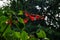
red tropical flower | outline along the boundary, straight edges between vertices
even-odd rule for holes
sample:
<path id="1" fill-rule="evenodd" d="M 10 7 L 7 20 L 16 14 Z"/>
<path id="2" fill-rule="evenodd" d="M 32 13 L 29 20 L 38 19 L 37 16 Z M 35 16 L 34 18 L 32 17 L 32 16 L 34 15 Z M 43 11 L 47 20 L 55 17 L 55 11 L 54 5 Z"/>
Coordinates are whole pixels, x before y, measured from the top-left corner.
<path id="1" fill-rule="evenodd" d="M 28 17 L 32 20 L 30 21 L 34 21 L 35 19 L 35 17 L 31 15 Z"/>
<path id="2" fill-rule="evenodd" d="M 23 20 L 25 24 L 28 22 L 28 19 L 25 19 Z"/>
<path id="3" fill-rule="evenodd" d="M 37 15 L 35 16 L 37 21 L 38 20 L 39 20 L 41 16 Z"/>

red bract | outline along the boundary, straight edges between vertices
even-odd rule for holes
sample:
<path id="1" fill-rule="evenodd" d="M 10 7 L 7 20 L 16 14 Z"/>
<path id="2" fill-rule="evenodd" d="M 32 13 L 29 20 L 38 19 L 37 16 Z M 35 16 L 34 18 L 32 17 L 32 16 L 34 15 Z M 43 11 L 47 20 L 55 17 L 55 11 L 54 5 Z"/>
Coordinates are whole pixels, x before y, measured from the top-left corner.
<path id="1" fill-rule="evenodd" d="M 12 26 L 12 20 L 9 20 L 9 25 Z"/>
<path id="2" fill-rule="evenodd" d="M 37 21 L 38 20 L 40 19 L 40 16 L 38 15 L 35 16 Z"/>
<path id="3" fill-rule="evenodd" d="M 28 17 L 29 15 L 29 13 L 27 12 L 25 12 L 25 16 Z"/>
<path id="4" fill-rule="evenodd" d="M 29 17 L 31 20 L 32 21 L 36 20 L 35 19 L 35 17 L 30 15 Z"/>
<path id="5" fill-rule="evenodd" d="M 25 24 L 28 22 L 28 19 L 25 19 L 23 20 Z"/>

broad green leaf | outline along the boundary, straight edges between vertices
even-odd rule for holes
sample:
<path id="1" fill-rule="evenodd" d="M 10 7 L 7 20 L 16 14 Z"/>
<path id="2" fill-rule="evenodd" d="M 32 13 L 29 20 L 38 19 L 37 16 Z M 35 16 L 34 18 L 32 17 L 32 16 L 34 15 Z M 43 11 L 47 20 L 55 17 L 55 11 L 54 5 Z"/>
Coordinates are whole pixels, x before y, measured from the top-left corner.
<path id="1" fill-rule="evenodd" d="M 24 31 L 22 31 L 21 35 L 21 39 L 23 40 L 27 40 L 28 38 L 28 33 L 27 33 Z"/>
<path id="2" fill-rule="evenodd" d="M 15 37 L 20 38 L 20 32 L 14 32 Z"/>
<path id="3" fill-rule="evenodd" d="M 6 22 L 7 19 L 8 21 L 7 17 L 3 16 L 1 16 L 0 19 L 0 31 L 2 32 L 6 26 L 5 22 Z"/>
<path id="4" fill-rule="evenodd" d="M 5 22 L 7 19 L 7 17 L 3 16 L 1 16 L 0 19 L 0 23 Z"/>
<path id="5" fill-rule="evenodd" d="M 7 27 L 3 35 L 3 36 L 7 34 L 5 33 L 9 33 L 13 31 L 11 30 L 10 26 L 7 26 Z"/>
<path id="6" fill-rule="evenodd" d="M 0 32 L 4 32 L 3 31 L 7 25 L 3 23 L 4 24 L 0 24 Z"/>
<path id="7" fill-rule="evenodd" d="M 21 9 L 18 14 L 19 15 L 23 15 L 23 11 Z"/>
<path id="8" fill-rule="evenodd" d="M 20 16 L 19 21 L 20 23 L 24 23 L 22 18 Z"/>
<path id="9" fill-rule="evenodd" d="M 37 33 L 38 37 L 41 38 L 45 38 L 46 37 L 46 33 L 42 30 L 39 30 L 41 31 Z"/>
<path id="10" fill-rule="evenodd" d="M 18 24 L 21 30 L 22 28 L 23 30 L 24 25 L 25 25 L 22 18 L 20 18 L 17 20 L 21 23 Z"/>
<path id="11" fill-rule="evenodd" d="M 20 32 L 18 32 L 11 30 L 10 26 L 8 26 L 8 27 L 5 31 L 3 35 L 7 40 L 10 40 L 11 38 L 11 40 L 20 38 Z"/>

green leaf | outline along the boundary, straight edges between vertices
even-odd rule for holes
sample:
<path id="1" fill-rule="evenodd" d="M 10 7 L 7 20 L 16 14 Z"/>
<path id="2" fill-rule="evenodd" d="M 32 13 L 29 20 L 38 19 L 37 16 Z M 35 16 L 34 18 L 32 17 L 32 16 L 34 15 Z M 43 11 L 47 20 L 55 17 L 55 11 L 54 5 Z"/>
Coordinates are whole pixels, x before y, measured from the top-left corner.
<path id="1" fill-rule="evenodd" d="M 7 19 L 7 17 L 3 16 L 1 16 L 0 19 L 0 23 L 5 22 Z"/>
<path id="2" fill-rule="evenodd" d="M 18 19 L 20 23 L 24 23 L 22 18 L 21 17 Z"/>
<path id="3" fill-rule="evenodd" d="M 12 39 L 11 40 L 19 39 L 20 37 L 20 32 L 18 32 L 11 30 L 10 26 L 8 26 L 8 27 L 4 33 L 3 36 L 8 40 Z"/>
<path id="4" fill-rule="evenodd" d="M 46 37 L 46 33 L 42 30 L 39 30 L 41 31 L 37 33 L 38 37 L 41 38 L 45 38 Z"/>
<path id="5" fill-rule="evenodd" d="M 7 26 L 7 28 L 4 33 L 3 36 L 7 35 L 5 34 L 8 33 L 12 32 L 11 28 L 9 27 L 11 26 Z"/>
<path id="6" fill-rule="evenodd" d="M 1 16 L 0 19 L 0 31 L 2 32 L 6 26 L 5 22 L 6 22 L 7 19 L 8 21 L 7 17 L 3 16 Z"/>
<path id="7" fill-rule="evenodd" d="M 23 15 L 23 11 L 21 9 L 18 14 L 19 15 Z"/>
<path id="8" fill-rule="evenodd" d="M 15 37 L 20 38 L 20 32 L 14 32 Z"/>
<path id="9" fill-rule="evenodd" d="M 22 31 L 21 35 L 21 39 L 23 40 L 27 40 L 28 38 L 28 33 L 27 33 L 24 31 Z"/>

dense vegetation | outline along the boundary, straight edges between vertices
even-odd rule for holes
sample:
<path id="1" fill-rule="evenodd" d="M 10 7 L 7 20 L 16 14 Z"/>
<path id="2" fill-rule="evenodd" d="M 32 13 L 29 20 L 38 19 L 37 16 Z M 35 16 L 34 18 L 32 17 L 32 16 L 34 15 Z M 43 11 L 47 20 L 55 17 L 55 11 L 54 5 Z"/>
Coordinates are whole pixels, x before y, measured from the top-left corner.
<path id="1" fill-rule="evenodd" d="M 60 38 L 60 0 L 11 0 L 11 1 L 10 5 L 2 7 L 1 9 L 0 7 L 0 38 L 3 40 L 59 40 Z"/>

